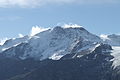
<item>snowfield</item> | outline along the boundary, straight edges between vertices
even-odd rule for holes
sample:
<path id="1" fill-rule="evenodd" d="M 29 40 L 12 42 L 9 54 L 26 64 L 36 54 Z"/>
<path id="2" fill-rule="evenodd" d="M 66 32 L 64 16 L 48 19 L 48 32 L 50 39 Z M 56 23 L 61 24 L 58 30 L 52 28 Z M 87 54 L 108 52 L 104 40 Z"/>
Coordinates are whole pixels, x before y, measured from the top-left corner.
<path id="1" fill-rule="evenodd" d="M 113 49 L 111 55 L 112 55 L 115 57 L 112 59 L 113 63 L 114 68 L 115 67 L 120 66 L 120 46 L 114 46 L 112 47 Z"/>

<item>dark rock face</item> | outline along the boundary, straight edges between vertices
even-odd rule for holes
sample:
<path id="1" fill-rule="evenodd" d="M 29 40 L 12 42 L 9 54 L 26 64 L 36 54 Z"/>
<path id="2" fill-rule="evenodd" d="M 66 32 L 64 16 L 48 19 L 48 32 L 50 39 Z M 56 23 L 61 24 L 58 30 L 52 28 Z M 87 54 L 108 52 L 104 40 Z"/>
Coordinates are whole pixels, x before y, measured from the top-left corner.
<path id="1" fill-rule="evenodd" d="M 97 60 L 85 59 L 85 57 L 81 59 L 75 59 L 67 60 L 63 61 L 65 60 L 57 61 L 49 61 L 49 63 L 43 66 L 38 69 L 35 70 L 22 75 L 17 76 L 10 80 L 103 80 L 101 79 L 106 80 L 112 80 L 111 77 L 112 71 L 111 64 L 113 63 L 109 62 L 106 62 L 108 61 L 102 60 L 100 61 L 96 59 Z M 98 58 L 102 59 L 102 54 L 101 57 Z M 104 63 L 101 61 L 105 61 Z"/>
<path id="2" fill-rule="evenodd" d="M 40 65 L 40 61 L 36 61 L 32 59 L 23 60 L 23 61 L 16 59 L 8 58 L 1 56 L 0 57 L 0 80 L 5 80 L 10 78 L 11 77 L 22 74 L 26 73 L 32 70 L 33 69 L 35 69 L 39 67 Z"/>
<path id="3" fill-rule="evenodd" d="M 90 53 L 95 55 L 94 59 L 97 55 L 98 57 L 98 54 L 102 55 L 100 54 L 104 55 L 111 56 L 110 53 L 112 52 L 109 52 L 113 49 L 112 48 L 110 45 L 101 43 L 98 47 L 96 47 L 94 51 Z M 87 54 L 85 53 L 89 54 L 88 53 L 87 49 L 86 51 L 79 53 L 75 53 L 75 52 L 74 50 L 72 54 L 68 54 L 61 58 L 61 60 L 70 59 L 74 57 L 74 58 L 78 58 L 76 57 L 82 54 L 83 56 Z M 83 45 L 79 43 L 78 44 L 80 45 L 76 46 L 75 47 L 73 50 L 76 49 L 81 48 L 79 47 Z M 86 45 L 88 45 L 87 43 Z M 109 60 L 110 60 L 110 59 L 109 58 Z"/>
<path id="4" fill-rule="evenodd" d="M 110 45 L 101 43 L 100 46 L 95 49 L 95 52 L 98 53 L 103 53 L 103 54 L 108 52 L 108 54 L 111 49 L 112 51 L 112 47 Z"/>
<path id="5" fill-rule="evenodd" d="M 113 71 L 112 76 L 112 80 L 120 80 L 120 66 L 117 66 Z"/>

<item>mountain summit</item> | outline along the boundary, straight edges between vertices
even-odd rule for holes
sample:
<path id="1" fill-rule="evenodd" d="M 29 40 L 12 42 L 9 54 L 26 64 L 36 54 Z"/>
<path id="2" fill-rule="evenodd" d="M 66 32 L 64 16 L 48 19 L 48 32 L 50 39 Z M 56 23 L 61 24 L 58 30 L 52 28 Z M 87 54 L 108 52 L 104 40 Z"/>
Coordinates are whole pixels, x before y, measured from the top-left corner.
<path id="1" fill-rule="evenodd" d="M 111 35 L 106 35 L 100 36 L 100 37 L 87 31 L 85 28 L 77 26 L 68 26 L 68 25 L 65 27 L 57 26 L 53 28 L 45 29 L 34 35 L 30 36 L 24 36 L 19 38 L 11 39 L 7 40 L 4 44 L 0 46 L 0 66 L 3 62 L 7 64 L 3 64 L 4 68 L 1 66 L 0 69 L 3 73 L 4 74 L 0 74 L 1 80 L 7 79 L 12 80 L 82 80 L 112 80 L 119 80 L 120 78 L 116 77 L 116 76 L 120 75 L 119 71 L 120 61 L 119 56 L 120 58 L 120 36 L 115 34 Z M 5 73 L 5 69 L 9 71 L 9 68 L 11 74 Z M 15 64 L 18 68 L 14 67 Z M 49 75 L 46 78 L 45 75 Z M 9 66 L 11 67 L 6 67 Z M 9 75 L 4 75 L 7 74 Z"/>
<path id="2" fill-rule="evenodd" d="M 62 57 L 67 54 L 71 54 L 73 51 L 76 52 L 80 52 L 80 51 L 91 47 L 91 52 L 96 45 L 102 41 L 99 37 L 89 32 L 85 29 L 82 27 L 74 27 L 65 28 L 58 26 L 57 26 L 52 29 L 49 29 L 39 33 L 31 37 L 27 36 L 21 38 L 11 39 L 8 40 L 0 47 L 1 51 L 1 55 L 2 54 L 8 57 L 13 57 L 21 59 L 31 58 L 40 59 L 38 60 L 43 60 L 48 58 L 51 59 L 58 60 Z"/>
<path id="3" fill-rule="evenodd" d="M 0 45 L 0 50 L 1 54 L 8 57 L 12 57 L 16 58 L 21 59 L 33 58 L 41 60 L 48 59 L 58 60 L 67 54 L 71 54 L 71 53 L 75 52 L 79 53 L 84 50 L 88 50 L 89 52 L 93 51 L 95 47 L 101 43 L 103 43 L 113 45 L 120 45 L 119 42 L 120 42 L 119 37 L 120 36 L 113 35 L 109 35 L 107 39 L 104 39 L 87 31 L 87 30 L 82 27 L 74 26 L 75 27 L 71 26 L 67 27 L 55 26 L 57 27 L 53 27 L 55 28 L 45 30 L 33 36 L 25 36 L 21 38 L 11 39 L 7 40 L 1 47 Z"/>

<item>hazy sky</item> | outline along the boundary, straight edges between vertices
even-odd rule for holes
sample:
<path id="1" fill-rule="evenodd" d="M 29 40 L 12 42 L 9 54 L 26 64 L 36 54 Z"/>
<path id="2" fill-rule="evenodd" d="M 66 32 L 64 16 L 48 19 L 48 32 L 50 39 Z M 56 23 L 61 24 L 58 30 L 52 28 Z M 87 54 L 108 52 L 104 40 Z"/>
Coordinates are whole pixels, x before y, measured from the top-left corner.
<path id="1" fill-rule="evenodd" d="M 53 27 L 60 23 L 70 23 L 77 24 L 83 26 L 89 31 L 96 34 L 106 34 L 115 33 L 120 34 L 120 0 L 0 0 L 0 38 L 9 37 L 9 38 L 16 37 L 17 37 L 19 33 L 24 34 L 29 34 L 32 27 L 38 25 L 38 26 L 47 27 Z"/>

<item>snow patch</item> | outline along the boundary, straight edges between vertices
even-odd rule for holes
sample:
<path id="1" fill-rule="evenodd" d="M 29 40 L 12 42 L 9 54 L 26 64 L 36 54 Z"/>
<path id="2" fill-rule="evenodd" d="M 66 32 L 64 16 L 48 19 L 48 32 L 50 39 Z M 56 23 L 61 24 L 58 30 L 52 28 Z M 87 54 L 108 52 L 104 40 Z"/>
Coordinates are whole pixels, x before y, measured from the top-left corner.
<path id="1" fill-rule="evenodd" d="M 96 44 L 95 47 L 92 48 L 91 52 L 95 51 L 96 48 L 100 46 L 100 44 Z"/>
<path id="2" fill-rule="evenodd" d="M 60 55 L 54 54 L 48 59 L 57 60 L 61 59 L 64 55 Z"/>
<path id="3" fill-rule="evenodd" d="M 6 48 L 3 48 L 2 51 L 8 50 L 10 47 Z"/>
<path id="4" fill-rule="evenodd" d="M 20 38 L 21 38 L 25 36 L 22 34 L 18 34 Z"/>
<path id="5" fill-rule="evenodd" d="M 0 39 L 0 45 L 3 45 L 6 41 L 7 40 L 9 39 L 7 38 L 2 38 L 4 39 Z"/>
<path id="6" fill-rule="evenodd" d="M 82 27 L 82 26 L 75 24 L 65 24 L 61 27 L 66 28 L 78 28 Z"/>
<path id="7" fill-rule="evenodd" d="M 21 44 L 21 43 L 21 42 L 14 45 L 13 46 L 15 47 Z"/>
<path id="8" fill-rule="evenodd" d="M 100 37 L 103 41 L 108 40 L 109 40 L 108 35 L 102 34 L 101 33 Z"/>
<path id="9" fill-rule="evenodd" d="M 21 60 L 25 60 L 27 58 L 25 56 L 21 56 L 19 57 Z"/>
<path id="10" fill-rule="evenodd" d="M 117 68 L 115 67 L 120 66 L 120 46 L 113 46 L 113 48 L 112 46 L 113 50 L 111 54 L 113 56 L 115 57 L 112 59 L 114 68 Z"/>

